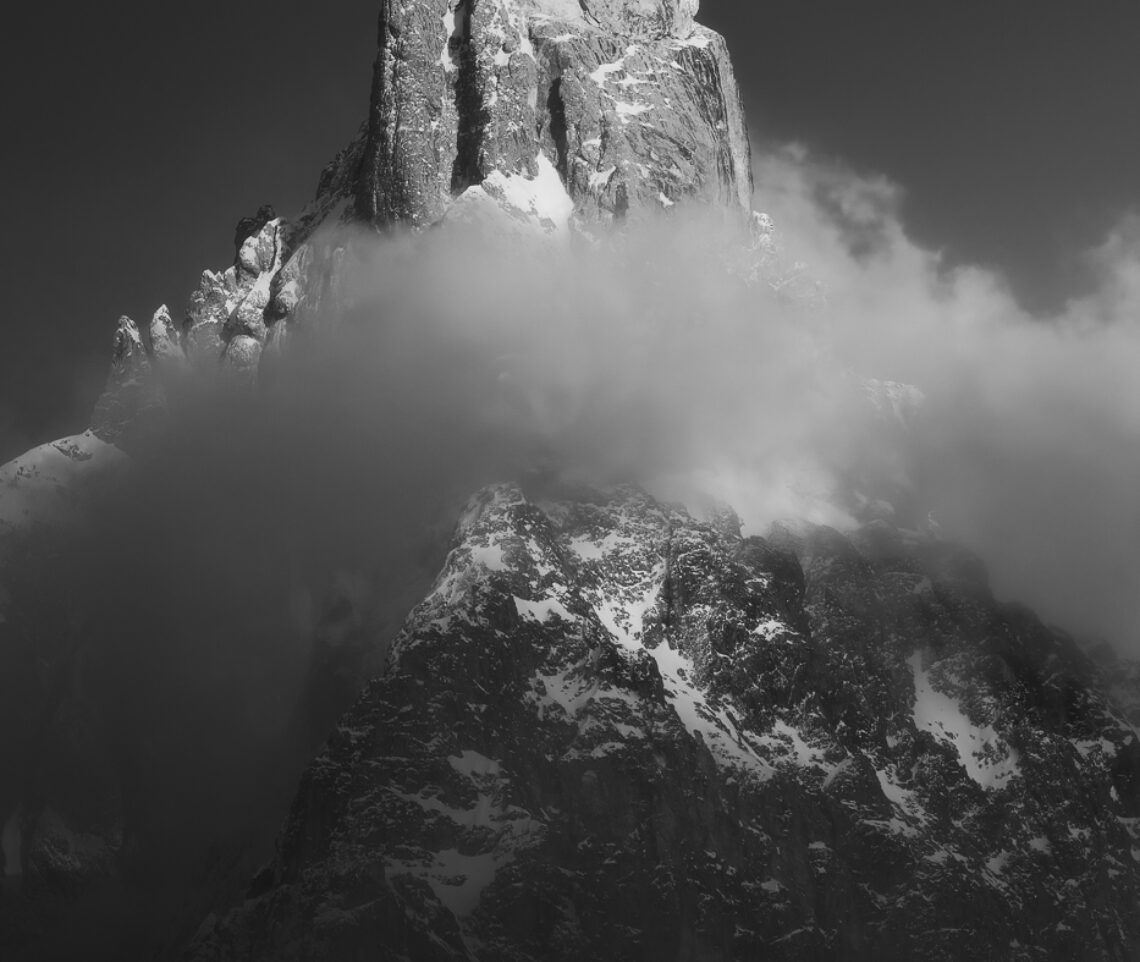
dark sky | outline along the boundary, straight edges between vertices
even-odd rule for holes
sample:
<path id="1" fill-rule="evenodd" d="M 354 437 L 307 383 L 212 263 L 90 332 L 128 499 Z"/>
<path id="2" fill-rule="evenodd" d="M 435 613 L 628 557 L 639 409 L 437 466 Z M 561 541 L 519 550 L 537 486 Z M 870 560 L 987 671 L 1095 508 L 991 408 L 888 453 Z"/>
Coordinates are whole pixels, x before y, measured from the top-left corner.
<path id="1" fill-rule="evenodd" d="M 118 0 L 109 4 L 21 4 L 6 11 L 2 48 L 3 317 L 0 335 L 0 461 L 39 441 L 82 428 L 105 372 L 111 332 L 121 312 L 143 321 L 164 301 L 179 315 L 201 269 L 228 263 L 235 221 L 268 201 L 284 213 L 296 212 L 313 193 L 320 169 L 351 137 L 366 109 L 377 0 L 342 0 L 334 5 L 293 0 L 177 3 Z M 960 260 L 998 267 L 1008 274 L 1024 303 L 1043 309 L 1080 285 L 1073 255 L 1099 239 L 1114 220 L 1140 198 L 1140 5 L 1124 0 L 1082 4 L 1049 0 L 959 0 L 953 4 L 907 0 L 704 0 L 702 19 L 730 38 L 756 139 L 796 139 L 861 171 L 884 173 L 907 188 L 906 221 L 915 238 Z"/>

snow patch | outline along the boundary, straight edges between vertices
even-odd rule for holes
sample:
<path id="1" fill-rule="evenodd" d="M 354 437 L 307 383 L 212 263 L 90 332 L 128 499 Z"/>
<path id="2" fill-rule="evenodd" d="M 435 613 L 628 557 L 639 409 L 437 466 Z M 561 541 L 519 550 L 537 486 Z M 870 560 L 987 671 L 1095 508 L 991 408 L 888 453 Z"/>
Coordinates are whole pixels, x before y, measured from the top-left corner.
<path id="1" fill-rule="evenodd" d="M 774 619 L 770 619 L 758 624 L 753 628 L 751 633 L 765 639 L 770 641 L 781 635 L 785 636 L 784 640 L 789 643 L 792 641 L 790 628 L 784 623 Z"/>
<path id="2" fill-rule="evenodd" d="M 446 37 L 439 61 L 446 74 L 454 73 L 458 68 L 451 56 L 450 49 L 451 43 L 458 39 L 460 30 L 457 14 L 457 9 L 451 9 L 449 4 L 449 8 L 441 17 Z"/>
<path id="3" fill-rule="evenodd" d="M 680 721 L 690 733 L 701 738 L 715 758 L 723 764 L 742 768 L 764 780 L 770 778 L 776 769 L 751 748 L 727 711 L 710 706 L 702 692 L 689 680 L 693 670 L 692 663 L 679 651 L 666 642 L 648 651 L 657 663 L 666 692 Z"/>
<path id="4" fill-rule="evenodd" d="M 449 756 L 448 761 L 454 770 L 469 777 L 482 776 L 497 776 L 501 774 L 502 770 L 500 763 L 472 750 L 466 750 L 457 756 Z"/>
<path id="5" fill-rule="evenodd" d="M 624 70 L 625 57 L 614 62 L 601 65 L 588 76 L 599 86 L 604 87 L 604 86 L 610 74 L 620 72 Z"/>
<path id="6" fill-rule="evenodd" d="M 495 879 L 499 861 L 493 852 L 474 855 L 463 855 L 456 848 L 435 853 L 433 861 L 427 865 L 404 862 L 390 862 L 388 868 L 389 877 L 410 874 L 421 878 L 428 882 L 437 898 L 454 914 L 460 918 L 470 915 L 478 905 L 484 891 Z"/>
<path id="7" fill-rule="evenodd" d="M 565 608 L 563 604 L 555 599 L 545 599 L 541 601 L 530 601 L 514 596 L 514 603 L 521 618 L 542 623 L 546 623 L 556 618 L 568 622 L 576 621 L 575 616 Z"/>
<path id="8" fill-rule="evenodd" d="M 589 187 L 593 190 L 603 190 L 609 183 L 617 169 L 616 166 L 611 166 L 603 170 L 591 173 L 589 180 Z"/>
<path id="9" fill-rule="evenodd" d="M 119 449 L 87 431 L 83 434 L 67 437 L 33 448 L 0 467 L 0 532 L 39 522 L 55 522 L 63 520 L 76 509 L 100 478 L 129 462 L 129 458 Z"/>
<path id="10" fill-rule="evenodd" d="M 655 606 L 661 586 L 655 581 L 642 592 L 624 600 L 608 598 L 602 600 L 593 607 L 599 619 L 620 646 L 629 650 L 641 650 L 645 616 Z"/>
<path id="11" fill-rule="evenodd" d="M 926 822 L 924 809 L 916 794 L 897 783 L 889 772 L 876 770 L 876 776 L 883 794 L 906 818 L 906 829 L 902 830 L 901 834 L 911 835 L 913 830 L 912 821 L 916 821 L 921 824 Z M 893 824 L 893 819 L 891 829 L 897 832 L 901 831 Z"/>
<path id="12" fill-rule="evenodd" d="M 653 109 L 652 105 L 640 104 L 634 104 L 623 102 L 616 102 L 615 105 L 616 112 L 623 123 L 627 122 L 629 118 L 639 116 Z"/>
<path id="13" fill-rule="evenodd" d="M 491 572 L 500 572 L 509 570 L 505 560 L 502 545 L 498 543 L 492 543 L 486 545 L 474 546 L 470 549 L 472 561 L 481 565 Z"/>
<path id="14" fill-rule="evenodd" d="M 1117 752 L 1117 747 L 1112 741 L 1102 738 L 1086 740 L 1070 739 L 1071 743 L 1084 760 L 1095 754 L 1102 754 L 1106 756 L 1115 756 Z"/>
<path id="15" fill-rule="evenodd" d="M 487 193 L 518 213 L 534 217 L 560 231 L 567 228 L 574 209 L 574 204 L 552 162 L 544 154 L 539 154 L 537 161 L 538 173 L 534 178 L 494 171 L 483 181 L 482 189 Z"/>
<path id="16" fill-rule="evenodd" d="M 963 712 L 956 699 L 938 691 L 932 686 L 929 671 L 923 669 L 921 652 L 917 652 L 908 660 L 913 672 L 915 689 L 914 722 L 916 728 L 930 732 L 941 740 L 954 746 L 961 762 L 970 777 L 985 789 L 1003 788 L 1013 777 L 1020 775 L 1019 755 L 1007 745 L 992 725 L 980 726 L 974 724 Z"/>

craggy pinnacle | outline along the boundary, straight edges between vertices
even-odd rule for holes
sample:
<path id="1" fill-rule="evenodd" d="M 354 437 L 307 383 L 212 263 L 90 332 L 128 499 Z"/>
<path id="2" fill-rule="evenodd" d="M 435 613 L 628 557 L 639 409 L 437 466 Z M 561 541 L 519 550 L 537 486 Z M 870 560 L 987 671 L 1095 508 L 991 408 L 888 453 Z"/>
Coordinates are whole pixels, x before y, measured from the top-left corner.
<path id="1" fill-rule="evenodd" d="M 342 223 L 421 229 L 453 217 L 507 215 L 542 231 L 556 221 L 588 231 L 602 230 L 689 202 L 722 209 L 743 224 L 750 210 L 753 190 L 749 142 L 741 99 L 724 38 L 694 22 L 696 0 L 665 3 L 622 0 L 382 0 L 369 114 L 358 136 L 324 169 L 314 202 L 292 223 L 265 207 L 238 222 L 234 264 L 223 271 L 206 270 L 183 315 L 171 321 L 172 344 L 194 368 L 221 368 L 241 378 L 256 379 L 265 360 L 278 355 L 291 331 L 335 302 L 342 247 L 318 229 Z M 157 360 L 146 336 L 139 338 L 130 364 L 124 369 L 119 332 L 115 364 L 93 426 L 100 437 L 132 439 L 135 408 L 161 411 L 161 395 L 173 364 L 170 350 Z M 538 196 L 537 204 L 518 209 L 518 191 Z"/>

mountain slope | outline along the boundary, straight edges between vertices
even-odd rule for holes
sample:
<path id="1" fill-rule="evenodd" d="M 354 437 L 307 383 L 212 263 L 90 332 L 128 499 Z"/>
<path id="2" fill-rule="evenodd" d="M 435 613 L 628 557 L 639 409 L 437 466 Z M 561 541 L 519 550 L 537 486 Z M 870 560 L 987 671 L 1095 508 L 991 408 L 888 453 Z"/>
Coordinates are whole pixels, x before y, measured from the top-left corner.
<path id="1" fill-rule="evenodd" d="M 588 959 L 1131 959 L 1140 951 L 1140 742 L 1101 691 L 1094 667 L 1025 611 L 993 601 L 977 561 L 954 546 L 877 521 L 845 536 L 824 527 L 741 540 L 724 517 L 714 528 L 633 489 L 560 491 L 535 501 L 510 484 L 486 491 L 471 502 L 435 588 L 408 618 L 382 676 L 371 683 L 303 778 L 275 863 L 236 912 L 206 925 L 196 959 Z"/>

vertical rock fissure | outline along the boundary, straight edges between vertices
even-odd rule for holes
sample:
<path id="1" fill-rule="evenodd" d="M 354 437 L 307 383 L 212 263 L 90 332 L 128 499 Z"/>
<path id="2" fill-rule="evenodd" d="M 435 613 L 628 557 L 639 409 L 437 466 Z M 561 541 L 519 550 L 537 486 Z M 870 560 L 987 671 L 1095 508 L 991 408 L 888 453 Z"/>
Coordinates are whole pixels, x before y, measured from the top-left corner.
<path id="1" fill-rule="evenodd" d="M 452 170 L 451 191 L 455 196 L 471 186 L 480 184 L 484 178 L 481 160 L 485 130 L 490 116 L 484 105 L 478 67 L 478 51 L 472 41 L 472 19 L 477 0 L 461 0 L 456 9 L 456 27 L 453 36 L 456 48 L 453 54 L 457 63 L 458 74 L 455 85 L 455 103 L 457 116 L 456 155 Z"/>
<path id="2" fill-rule="evenodd" d="M 546 104 L 549 118 L 549 126 L 550 134 L 555 146 L 557 158 L 556 168 L 564 183 L 568 183 L 568 168 L 569 146 L 565 104 L 561 94 L 562 77 L 557 77 L 551 84 Z"/>

